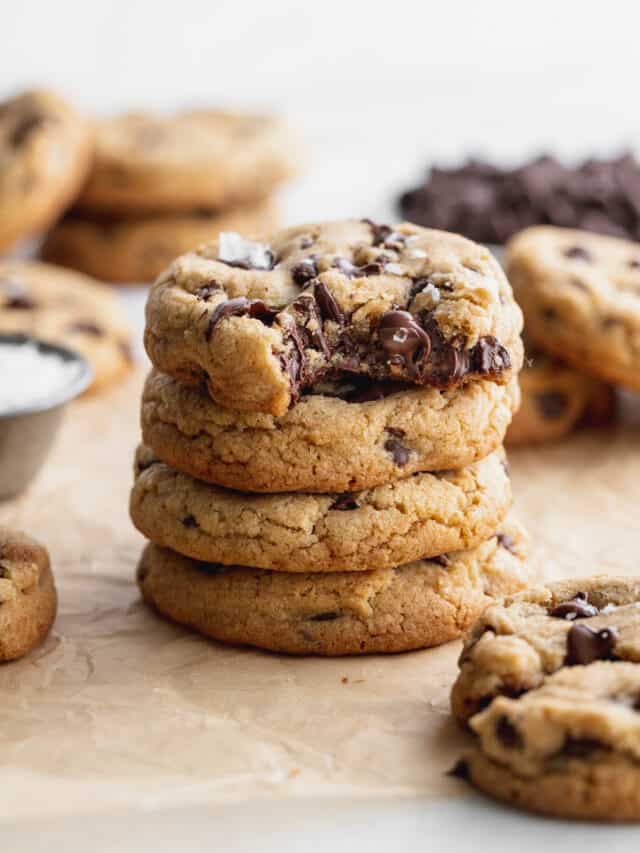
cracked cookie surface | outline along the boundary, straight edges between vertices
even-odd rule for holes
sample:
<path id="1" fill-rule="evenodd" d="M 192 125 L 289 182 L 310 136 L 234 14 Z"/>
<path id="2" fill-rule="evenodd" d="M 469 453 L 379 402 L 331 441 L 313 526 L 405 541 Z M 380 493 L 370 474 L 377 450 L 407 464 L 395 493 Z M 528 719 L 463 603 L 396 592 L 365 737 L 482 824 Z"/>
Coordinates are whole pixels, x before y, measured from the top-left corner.
<path id="1" fill-rule="evenodd" d="M 144 440 L 166 464 L 200 479 L 238 490 L 262 492 L 295 491 L 320 492 L 353 491 L 387 483 L 420 471 L 457 469 L 477 461 L 499 447 L 520 397 L 516 381 L 504 386 L 491 383 L 472 383 L 458 390 L 409 389 L 397 383 L 344 383 L 319 387 L 281 417 L 258 413 L 240 413 L 216 405 L 205 391 L 185 384 L 153 370 L 144 387 L 141 420 Z"/>
<path id="2" fill-rule="evenodd" d="M 499 528 L 511 504 L 511 490 L 501 451 L 458 471 L 419 474 L 365 491 L 339 494 L 307 494 L 247 495 L 207 484 L 172 469 L 157 460 L 149 448 L 140 447 L 136 459 L 136 480 L 131 494 L 130 509 L 135 526 L 153 542 L 196 559 L 228 565 L 249 566 L 289 572 L 354 572 L 394 566 L 417 559 L 475 547 Z"/>
<path id="3" fill-rule="evenodd" d="M 521 396 L 521 406 L 514 416 L 506 435 L 505 444 L 512 446 L 542 443 L 558 440 L 580 426 L 599 426 L 612 420 L 615 412 L 615 394 L 611 386 L 599 380 L 581 373 L 559 361 L 527 347 L 527 352 L 533 363 L 524 367 L 519 376 Z"/>
<path id="4" fill-rule="evenodd" d="M 130 219 L 115 219 L 107 217 L 94 217 L 74 213 L 64 218 L 48 234 L 40 254 L 44 260 L 76 269 L 105 281 L 122 283 L 151 282 L 178 256 L 212 239 L 222 230 L 237 230 L 252 234 L 261 234 L 274 228 L 278 219 L 275 205 L 270 201 L 262 201 L 223 213 L 203 210 L 178 214 L 152 215 Z"/>
<path id="5" fill-rule="evenodd" d="M 267 197 L 275 187 L 298 171 L 299 147 L 291 130 L 275 117 L 243 115 L 215 110 L 199 109 L 168 116 L 146 113 L 132 113 L 100 121 L 96 130 L 96 149 L 92 169 L 77 204 L 83 209 L 123 214 L 191 211 L 195 208 L 221 209 Z"/>
<path id="6" fill-rule="evenodd" d="M 452 692 L 452 707 L 455 715 L 464 722 L 487 705 L 498 695 L 514 696 L 540 686 L 548 676 L 566 665 L 586 664 L 599 659 L 640 661 L 640 579 L 603 576 L 580 579 L 573 579 L 535 588 L 490 606 L 472 628 L 460 658 L 460 673 Z"/>
<path id="7" fill-rule="evenodd" d="M 201 563 L 154 545 L 146 546 L 138 571 L 138 582 L 144 599 L 164 616 L 219 641 L 300 655 L 344 655 L 409 651 L 441 644 L 459 636 L 491 598 L 525 586 L 529 580 L 526 562 L 526 538 L 518 526 L 510 522 L 503 530 L 513 544 L 508 550 L 494 537 L 472 550 L 449 554 L 446 561 L 420 561 L 399 567 L 367 572 L 342 572 L 323 574 L 293 574 Z"/>
<path id="8" fill-rule="evenodd" d="M 572 365 L 578 370 L 606 381 L 640 389 L 640 244 L 616 238 L 572 230 L 543 226 L 527 229 L 511 240 L 506 249 L 505 267 L 526 319 L 527 336 L 541 347 Z"/>
<path id="9" fill-rule="evenodd" d="M 446 388 L 481 380 L 506 384 L 522 366 L 521 315 L 503 271 L 488 250 L 456 235 L 421 228 L 407 223 L 391 227 L 360 219 L 294 227 L 271 235 L 267 243 L 257 243 L 226 232 L 216 241 L 176 260 L 152 287 L 147 306 L 145 344 L 153 365 L 184 382 L 197 383 L 206 380 L 211 398 L 227 408 L 283 415 L 305 390 L 323 379 L 352 375 Z"/>
<path id="10" fill-rule="evenodd" d="M 52 626 L 57 611 L 57 598 L 47 550 L 25 534 L 0 526 L 0 663 L 13 660 L 24 655 L 44 639 Z"/>
<path id="11" fill-rule="evenodd" d="M 68 103 L 52 92 L 43 90 L 26 92 L 0 105 L 0 246 L 2 250 L 20 239 L 31 236 L 51 225 L 78 192 L 89 168 L 92 135 L 89 125 Z"/>
<path id="12" fill-rule="evenodd" d="M 84 275 L 59 267 L 38 262 L 5 260 L 0 262 L 0 334 L 28 334 L 48 342 L 64 345 L 78 352 L 88 360 L 93 370 L 92 390 L 100 389 L 121 377 L 131 366 L 130 332 L 122 309 L 116 297 L 107 287 Z"/>

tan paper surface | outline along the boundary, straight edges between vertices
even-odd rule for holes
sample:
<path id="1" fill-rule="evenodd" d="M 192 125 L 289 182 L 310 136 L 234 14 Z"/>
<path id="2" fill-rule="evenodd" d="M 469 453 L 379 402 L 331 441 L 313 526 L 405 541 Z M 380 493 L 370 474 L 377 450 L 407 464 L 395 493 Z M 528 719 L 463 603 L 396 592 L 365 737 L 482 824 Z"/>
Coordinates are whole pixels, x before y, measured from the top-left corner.
<path id="1" fill-rule="evenodd" d="M 353 659 L 296 659 L 218 646 L 160 620 L 141 606 L 132 576 L 143 541 L 128 521 L 127 505 L 133 450 L 138 438 L 138 400 L 143 376 L 139 375 L 109 396 L 76 404 L 69 413 L 54 454 L 28 496 L 0 506 L 0 522 L 19 525 L 49 546 L 58 581 L 61 613 L 47 644 L 24 660 L 0 668 L 0 820 L 87 813 L 116 808 L 147 809 L 245 798 L 350 795 L 458 795 L 461 786 L 443 776 L 466 742 L 448 716 L 448 692 L 455 673 L 459 644 L 407 655 Z M 549 448 L 512 452 L 511 465 L 518 513 L 534 537 L 534 564 L 544 578 L 604 572 L 639 573 L 640 420 L 629 407 L 623 423 L 611 430 L 578 436 Z"/>

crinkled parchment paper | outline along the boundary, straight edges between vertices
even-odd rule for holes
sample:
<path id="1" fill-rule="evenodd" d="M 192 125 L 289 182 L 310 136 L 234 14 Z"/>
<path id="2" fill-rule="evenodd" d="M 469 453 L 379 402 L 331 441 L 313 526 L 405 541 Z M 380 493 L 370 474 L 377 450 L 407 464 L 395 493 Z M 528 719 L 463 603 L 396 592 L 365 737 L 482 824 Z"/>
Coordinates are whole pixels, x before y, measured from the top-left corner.
<path id="1" fill-rule="evenodd" d="M 134 810 L 260 797 L 399 795 L 459 795 L 460 786 L 443 775 L 463 746 L 464 738 L 448 717 L 448 692 L 455 673 L 459 643 L 420 653 L 359 659 L 298 659 L 218 646 L 160 620 L 141 606 L 132 576 L 143 541 L 128 521 L 127 506 L 133 450 L 138 438 L 138 403 L 142 373 L 109 395 L 73 404 L 56 448 L 37 482 L 23 499 L 0 505 L 0 521 L 24 528 L 49 546 L 58 582 L 61 610 L 54 630 L 45 645 L 22 661 L 0 667 L 0 821 L 130 808 Z M 581 435 L 553 447 L 510 454 L 517 510 L 534 538 L 534 563 L 543 578 L 598 572 L 639 573 L 640 431 L 631 411 L 623 422 L 611 430 Z"/>

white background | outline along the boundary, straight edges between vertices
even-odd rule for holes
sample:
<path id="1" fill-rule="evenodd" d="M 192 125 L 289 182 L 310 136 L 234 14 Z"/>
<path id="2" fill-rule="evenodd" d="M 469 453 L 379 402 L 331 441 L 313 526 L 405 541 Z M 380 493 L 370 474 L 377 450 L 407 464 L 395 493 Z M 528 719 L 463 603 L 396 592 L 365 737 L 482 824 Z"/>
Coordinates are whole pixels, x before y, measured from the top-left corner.
<path id="1" fill-rule="evenodd" d="M 286 217 L 289 222 L 348 215 L 391 216 L 394 193 L 416 178 L 431 160 L 451 162 L 474 152 L 511 162 L 548 148 L 571 159 L 592 153 L 611 154 L 640 140 L 639 78 L 640 12 L 631 0 L 532 2 L 395 0 L 359 2 L 347 0 L 180 0 L 176 2 L 85 0 L 0 0 L 0 97 L 27 86 L 44 84 L 59 88 L 87 110 L 99 113 L 144 107 L 166 109 L 201 103 L 283 111 L 310 146 L 309 172 L 286 194 Z M 389 848 L 393 839 L 413 848 L 467 850 L 475 834 L 479 849 L 534 851 L 540 849 L 638 849 L 636 831 L 562 826 L 483 806 L 481 812 L 459 799 L 441 810 L 421 804 L 406 807 L 377 804 L 368 810 L 323 812 L 321 825 L 305 818 L 294 847 L 306 850 L 352 839 L 371 850 Z M 213 827 L 192 814 L 175 828 L 153 821 L 158 831 L 179 840 L 180 849 L 205 849 Z M 103 824 L 104 850 L 135 836 L 113 824 L 111 838 Z M 256 814 L 243 807 L 240 822 L 229 813 L 229 822 L 249 835 Z M 26 839 L 23 827 L 18 835 L 30 850 L 40 849 L 35 839 Z M 159 849 L 145 827 L 139 826 L 151 849 Z M 239 838 L 228 849 L 246 849 Z M 135 849 L 148 846 L 136 834 Z"/>
<path id="2" fill-rule="evenodd" d="M 223 104 L 283 110 L 311 147 L 310 172 L 287 195 L 286 215 L 289 221 L 355 214 L 388 217 L 395 190 L 418 176 L 431 159 L 453 161 L 473 151 L 512 161 L 547 148 L 572 157 L 594 152 L 611 153 L 640 139 L 640 111 L 638 107 L 640 12 L 634 0 L 538 0 L 534 2 L 430 0 L 324 0 L 181 0 L 175 3 L 146 0 L 1 0 L 0 5 L 0 94 L 43 82 L 61 89 L 90 111 L 103 112 L 138 107 L 170 109 L 187 103 Z"/>

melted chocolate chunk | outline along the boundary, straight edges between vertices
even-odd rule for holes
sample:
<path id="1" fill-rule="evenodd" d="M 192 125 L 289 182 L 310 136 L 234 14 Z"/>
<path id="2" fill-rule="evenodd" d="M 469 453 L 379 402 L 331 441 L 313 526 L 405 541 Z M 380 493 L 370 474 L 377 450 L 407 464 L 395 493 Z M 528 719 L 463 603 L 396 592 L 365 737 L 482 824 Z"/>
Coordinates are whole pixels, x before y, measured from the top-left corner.
<path id="1" fill-rule="evenodd" d="M 501 532 L 501 533 L 496 534 L 496 538 L 500 546 L 504 548 L 514 555 L 517 555 L 516 544 L 514 539 L 509 535 Z"/>
<path id="2" fill-rule="evenodd" d="M 317 276 L 319 271 L 318 270 L 315 257 L 309 257 L 299 262 L 291 268 L 291 274 L 294 282 L 298 285 L 302 287 Z"/>
<path id="3" fill-rule="evenodd" d="M 79 321 L 72 324 L 67 328 L 71 332 L 76 332 L 89 335 L 95 337 L 102 337 L 105 333 L 104 329 L 96 324 L 88 321 Z"/>
<path id="4" fill-rule="evenodd" d="M 548 420 L 554 420 L 560 418 L 566 411 L 569 404 L 569 399 L 565 393 L 558 391 L 550 391 L 536 394 L 535 399 L 537 407 L 544 418 Z"/>
<path id="5" fill-rule="evenodd" d="M 472 371 L 483 374 L 496 375 L 511 368 L 511 359 L 508 351 L 492 336 L 481 337 L 471 352 L 470 361 Z"/>
<path id="6" fill-rule="evenodd" d="M 497 738 L 504 747 L 508 749 L 521 749 L 523 745 L 523 741 L 521 736 L 517 729 L 506 716 L 502 715 L 498 719 L 495 725 L 495 733 Z"/>
<path id="7" fill-rule="evenodd" d="M 344 322 L 344 315 L 335 298 L 324 282 L 319 281 L 315 286 L 314 291 L 315 298 L 322 317 L 326 320 L 331 320 L 340 324 Z"/>
<path id="8" fill-rule="evenodd" d="M 214 294 L 220 292 L 223 288 L 213 279 L 205 285 L 199 288 L 194 292 L 194 296 L 200 300 L 205 301 L 209 301 Z"/>
<path id="9" fill-rule="evenodd" d="M 565 662 L 568 666 L 588 664 L 598 660 L 611 660 L 618 636 L 616 628 L 606 628 L 596 632 L 584 624 L 573 624 L 567 636 L 567 653 Z"/>
<path id="10" fill-rule="evenodd" d="M 26 142 L 33 132 L 43 126 L 47 122 L 47 117 L 41 114 L 34 113 L 26 116 L 17 124 L 9 138 L 9 144 L 15 148 L 19 148 Z"/>
<path id="11" fill-rule="evenodd" d="M 334 267 L 340 270 L 346 276 L 350 278 L 365 277 L 376 275 L 380 275 L 384 271 L 383 264 L 376 262 L 370 263 L 360 267 L 354 264 L 349 260 L 345 258 L 337 258 L 334 263 Z"/>
<path id="12" fill-rule="evenodd" d="M 234 316 L 248 316 L 258 319 L 267 325 L 270 325 L 277 313 L 277 309 L 270 308 L 261 300 L 250 300 L 244 297 L 232 298 L 221 303 L 217 306 L 209 320 L 205 334 L 206 341 L 210 340 L 217 324 L 223 319 Z"/>
<path id="13" fill-rule="evenodd" d="M 415 387 L 400 382 L 386 381 L 355 381 L 359 378 L 355 376 L 353 384 L 348 386 L 346 390 L 338 393 L 337 396 L 349 403 L 362 403 L 380 400 L 392 395 Z"/>
<path id="14" fill-rule="evenodd" d="M 339 618 L 340 614 L 334 611 L 329 612 L 322 612 L 309 617 L 308 616 L 308 621 L 321 622 L 329 621 L 333 621 Z"/>
<path id="15" fill-rule="evenodd" d="M 598 614 L 599 610 L 596 606 L 588 602 L 587 594 L 583 592 L 577 592 L 574 597 L 566 601 L 562 602 L 552 609 L 549 614 L 551 617 L 572 620 L 579 618 L 590 618 Z"/>
<path id="16" fill-rule="evenodd" d="M 580 260 L 588 263 L 592 261 L 592 256 L 590 252 L 582 246 L 576 245 L 567 248 L 564 252 L 565 256 L 570 259 Z"/>
<path id="17" fill-rule="evenodd" d="M 410 456 L 410 451 L 402 442 L 399 438 L 393 436 L 386 440 L 384 446 L 385 450 L 391 454 L 394 464 L 399 467 L 402 467 L 408 463 Z"/>
<path id="18" fill-rule="evenodd" d="M 345 493 L 337 496 L 330 507 L 331 510 L 344 511 L 353 510 L 359 508 L 359 504 L 353 495 L 348 493 Z"/>
<path id="19" fill-rule="evenodd" d="M 383 347 L 390 356 L 401 356 L 404 364 L 407 359 L 413 359 L 418 353 L 426 361 L 429 357 L 431 350 L 431 340 L 427 333 L 409 312 L 400 310 L 391 310 L 382 315 L 378 328 L 378 336 Z"/>
<path id="20" fill-rule="evenodd" d="M 192 514 L 189 514 L 184 517 L 181 520 L 182 525 L 186 528 L 190 529 L 199 527 L 198 523 L 196 519 Z"/>
<path id="21" fill-rule="evenodd" d="M 468 762 L 464 759 L 459 759 L 454 765 L 446 774 L 448 776 L 461 779 L 465 781 L 469 781 L 469 769 Z"/>

